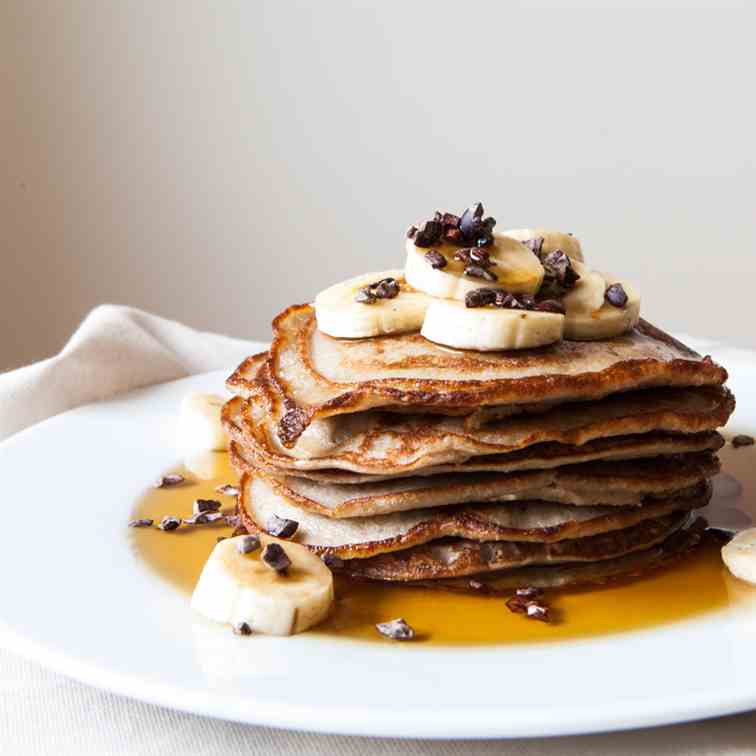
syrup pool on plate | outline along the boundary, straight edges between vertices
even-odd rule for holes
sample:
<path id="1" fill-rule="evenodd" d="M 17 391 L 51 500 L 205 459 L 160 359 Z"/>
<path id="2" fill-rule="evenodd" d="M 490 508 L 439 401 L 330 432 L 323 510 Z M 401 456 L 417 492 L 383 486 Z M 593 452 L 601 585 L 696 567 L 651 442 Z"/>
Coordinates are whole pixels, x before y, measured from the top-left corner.
<path id="1" fill-rule="evenodd" d="M 722 609 L 736 602 L 756 597 L 756 590 L 730 576 L 720 558 L 721 544 L 709 537 L 702 546 L 672 565 L 648 572 L 641 577 L 623 579 L 604 586 L 547 591 L 547 599 L 558 621 L 549 624 L 526 619 L 507 610 L 504 598 L 386 585 L 336 580 L 336 607 L 330 618 L 311 632 L 336 637 L 388 642 L 377 634 L 374 624 L 402 616 L 418 631 L 416 642 L 438 644 L 486 644 L 536 642 L 583 638 L 652 627 Z M 130 531 L 131 544 L 137 556 L 161 578 L 189 597 L 208 556 L 219 537 L 231 535 L 230 527 L 216 523 L 164 532 L 154 528 L 136 528 Z M 157 524 L 164 515 L 190 516 L 195 498 L 217 499 L 230 511 L 235 500 L 216 491 L 217 486 L 238 483 L 226 453 L 209 453 L 192 459 L 188 466 L 173 470 L 187 478 L 180 486 L 150 490 L 136 505 L 131 518 L 152 518 Z M 719 452 L 723 472 L 714 482 L 715 494 L 711 504 L 703 512 L 716 526 L 745 527 L 756 517 L 756 446 L 734 449 L 729 443 Z"/>

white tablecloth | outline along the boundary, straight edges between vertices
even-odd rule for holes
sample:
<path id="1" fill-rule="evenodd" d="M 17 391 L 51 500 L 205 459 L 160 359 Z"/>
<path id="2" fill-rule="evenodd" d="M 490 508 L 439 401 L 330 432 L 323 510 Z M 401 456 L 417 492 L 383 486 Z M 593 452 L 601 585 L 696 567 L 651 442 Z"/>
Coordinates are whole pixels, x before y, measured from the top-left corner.
<path id="1" fill-rule="evenodd" d="M 625 733 L 564 738 L 505 741 L 405 741 L 317 735 L 246 726 L 179 713 L 116 696 L 67 679 L 0 648 L 0 755 L 5 756 L 88 754 L 218 755 L 297 754 L 516 754 L 526 756 L 549 754 L 592 756 L 651 754 L 707 754 L 756 754 L 756 712 L 705 722 Z M 233 365 L 260 346 L 196 330 L 129 308 L 106 306 L 94 310 L 58 356 L 0 377 L 0 439 L 42 419 L 75 406 L 125 390 Z"/>

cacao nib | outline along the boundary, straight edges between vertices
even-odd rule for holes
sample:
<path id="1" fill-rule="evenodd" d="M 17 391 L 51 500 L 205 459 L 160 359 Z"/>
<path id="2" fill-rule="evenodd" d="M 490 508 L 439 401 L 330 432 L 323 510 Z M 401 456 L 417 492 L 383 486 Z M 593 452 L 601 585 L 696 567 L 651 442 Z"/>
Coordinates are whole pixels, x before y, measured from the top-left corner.
<path id="1" fill-rule="evenodd" d="M 527 599 L 515 596 L 511 598 L 506 601 L 506 605 L 509 610 L 514 613 L 521 614 L 526 614 L 528 600 Z"/>
<path id="2" fill-rule="evenodd" d="M 448 212 L 444 212 L 441 217 L 441 221 L 444 231 L 451 229 L 458 229 L 460 220 L 459 216 Z"/>
<path id="3" fill-rule="evenodd" d="M 331 569 L 338 569 L 344 566 L 343 560 L 339 557 L 335 555 L 331 554 L 325 554 L 321 557 L 324 564 Z"/>
<path id="4" fill-rule="evenodd" d="M 193 514 L 198 515 L 196 514 L 211 512 L 218 512 L 221 507 L 221 501 L 210 499 L 195 499 L 193 506 Z"/>
<path id="5" fill-rule="evenodd" d="M 619 308 L 623 308 L 626 306 L 628 299 L 627 295 L 621 283 L 614 283 L 606 289 L 604 297 L 606 302 L 615 307 Z"/>
<path id="6" fill-rule="evenodd" d="M 162 530 L 167 532 L 175 530 L 179 527 L 181 523 L 180 519 L 172 515 L 168 515 L 163 517 L 158 527 Z"/>
<path id="7" fill-rule="evenodd" d="M 160 478 L 158 482 L 155 484 L 155 488 L 165 488 L 172 487 L 180 485 L 184 483 L 185 479 L 182 475 L 178 474 L 169 474 Z"/>
<path id="8" fill-rule="evenodd" d="M 478 203 L 466 209 L 460 218 L 459 224 L 459 228 L 464 238 L 472 240 L 479 235 L 475 232 L 481 227 L 481 219 L 484 213 L 484 209 L 481 203 Z"/>
<path id="9" fill-rule="evenodd" d="M 414 237 L 414 245 L 420 247 L 429 247 L 440 240 L 443 232 L 443 227 L 440 220 L 427 220 L 418 230 Z"/>
<path id="10" fill-rule="evenodd" d="M 199 512 L 194 514 L 189 518 L 183 520 L 184 524 L 193 526 L 196 525 L 203 525 L 212 523 L 224 518 L 223 513 L 210 511 L 208 512 Z"/>
<path id="11" fill-rule="evenodd" d="M 549 608 L 544 604 L 538 603 L 537 601 L 521 596 L 515 596 L 506 601 L 506 605 L 513 613 L 522 614 L 528 618 L 548 622 L 549 620 Z"/>
<path id="12" fill-rule="evenodd" d="M 376 624 L 376 628 L 380 634 L 393 640 L 412 640 L 415 636 L 415 630 L 402 618 L 398 618 L 388 622 Z"/>
<path id="13" fill-rule="evenodd" d="M 580 277 L 572 265 L 570 258 L 560 250 L 555 250 L 542 257 L 541 261 L 545 271 L 543 282 L 539 294 L 542 299 L 548 299 L 557 298 L 573 288 Z"/>
<path id="14" fill-rule="evenodd" d="M 531 619 L 547 622 L 549 621 L 549 609 L 547 606 L 534 602 L 530 602 L 526 609 L 526 616 Z"/>
<path id="15" fill-rule="evenodd" d="M 524 304 L 514 295 L 508 292 L 501 290 L 497 290 L 494 303 L 496 307 L 507 309 L 526 309 Z"/>
<path id="16" fill-rule="evenodd" d="M 497 295 L 497 291 L 489 288 L 479 288 L 466 293 L 465 298 L 465 306 L 468 308 L 482 307 L 494 303 Z"/>
<path id="17" fill-rule="evenodd" d="M 261 558 L 264 564 L 275 571 L 280 575 L 285 575 L 291 565 L 291 561 L 282 547 L 276 543 L 270 543 L 264 547 Z"/>
<path id="18" fill-rule="evenodd" d="M 289 538 L 295 534 L 299 526 L 298 522 L 294 520 L 280 517 L 274 514 L 266 521 L 266 529 L 272 536 L 283 538 Z"/>
<path id="19" fill-rule="evenodd" d="M 705 531 L 706 533 L 711 535 L 715 538 L 722 543 L 727 543 L 733 539 L 736 533 L 732 531 L 721 528 L 711 527 L 707 527 Z"/>
<path id="20" fill-rule="evenodd" d="M 485 268 L 496 266 L 496 262 L 490 259 L 490 255 L 488 251 L 478 248 L 465 248 L 457 251 L 454 255 L 454 259 L 462 262 L 466 265 L 476 265 Z"/>
<path id="21" fill-rule="evenodd" d="M 433 269 L 442 269 L 446 267 L 448 263 L 447 259 L 442 254 L 435 250 L 431 250 L 425 254 L 424 259 L 430 264 Z"/>
<path id="22" fill-rule="evenodd" d="M 732 438 L 731 443 L 733 447 L 738 448 L 746 446 L 754 445 L 754 438 L 748 435 L 739 434 Z"/>
<path id="23" fill-rule="evenodd" d="M 372 283 L 359 289 L 355 297 L 355 301 L 364 304 L 373 304 L 379 299 L 391 299 L 397 297 L 400 291 L 399 285 L 394 278 L 387 278 Z"/>
<path id="24" fill-rule="evenodd" d="M 399 293 L 399 286 L 397 282 L 394 278 L 387 278 L 370 285 L 370 289 L 374 296 L 380 299 L 391 299 L 397 297 Z"/>
<path id="25" fill-rule="evenodd" d="M 459 229 L 464 240 L 480 247 L 488 246 L 493 243 L 493 229 L 496 223 L 495 219 L 491 217 L 483 218 L 484 210 L 481 202 L 467 208 L 460 218 L 459 225 Z"/>
<path id="26" fill-rule="evenodd" d="M 128 524 L 129 527 L 137 528 L 144 527 L 149 527 L 153 525 L 154 520 L 147 518 L 138 518 L 140 519 L 131 520 Z"/>
<path id="27" fill-rule="evenodd" d="M 458 249 L 454 254 L 454 259 L 468 265 L 473 262 L 470 256 L 471 248 Z"/>
<path id="28" fill-rule="evenodd" d="M 293 407 L 285 413 L 279 422 L 278 430 L 278 434 L 281 441 L 285 446 L 290 445 L 300 436 L 307 424 L 307 415 L 305 411 L 298 407 Z"/>
<path id="29" fill-rule="evenodd" d="M 466 265 L 464 272 L 466 276 L 473 278 L 477 278 L 494 282 L 498 280 L 498 277 L 491 271 L 487 268 L 479 265 Z"/>

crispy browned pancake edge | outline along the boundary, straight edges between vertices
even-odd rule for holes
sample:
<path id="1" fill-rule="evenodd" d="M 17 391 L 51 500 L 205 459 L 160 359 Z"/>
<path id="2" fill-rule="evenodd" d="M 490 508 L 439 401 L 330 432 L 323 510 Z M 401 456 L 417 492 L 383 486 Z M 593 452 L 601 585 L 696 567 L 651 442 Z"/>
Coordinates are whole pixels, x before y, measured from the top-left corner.
<path id="1" fill-rule="evenodd" d="M 387 553 L 365 559 L 354 559 L 346 561 L 343 569 L 346 574 L 355 577 L 386 581 L 410 581 L 457 577 L 524 566 L 580 562 L 591 562 L 623 556 L 630 553 L 650 548 L 663 541 L 682 526 L 688 519 L 689 509 L 642 522 L 627 528 L 578 539 L 565 540 L 549 544 L 505 541 L 482 543 L 454 538 L 447 541 L 435 541 L 401 551 Z"/>
<path id="2" fill-rule="evenodd" d="M 645 521 L 661 518 L 674 512 L 705 506 L 709 499 L 709 487 L 702 482 L 664 497 L 648 497 L 643 506 L 602 508 L 585 507 L 581 508 L 536 501 L 509 502 L 496 505 L 474 505 L 423 509 L 391 515 L 361 518 L 353 527 L 354 520 L 335 521 L 298 508 L 295 500 L 287 500 L 285 491 L 268 489 L 266 496 L 282 496 L 281 501 L 263 507 L 263 513 L 259 515 L 252 489 L 253 476 L 248 473 L 242 477 L 239 511 L 244 525 L 250 533 L 266 532 L 266 518 L 273 514 L 300 522 L 298 541 L 317 554 L 328 554 L 345 559 L 363 559 L 390 552 L 400 551 L 441 539 L 451 537 L 475 541 L 506 541 L 546 543 L 577 539 L 631 527 Z M 511 525 L 503 525 L 490 515 L 499 510 L 527 508 L 529 512 L 529 527 L 515 527 L 517 514 Z M 555 526 L 553 518 L 537 526 L 539 507 L 559 511 L 559 524 Z M 345 541 L 337 545 L 332 542 L 333 530 L 345 527 L 359 536 L 360 540 L 352 540 L 352 535 L 339 537 Z M 330 544 L 318 543 L 318 534 L 324 523 L 330 534 Z M 580 509 L 590 514 L 588 519 L 580 519 Z M 382 520 L 387 526 L 375 528 Z"/>
<path id="3" fill-rule="evenodd" d="M 595 562 L 521 568 L 464 577 L 411 582 L 407 584 L 419 587 L 496 596 L 511 596 L 516 588 L 531 587 L 550 589 L 602 586 L 626 579 L 642 577 L 653 571 L 674 565 L 708 539 L 702 530 L 706 523 L 698 517 L 692 524 L 684 526 L 661 543 L 651 548 L 631 553 L 624 556 Z M 381 585 L 392 585 L 385 582 Z"/>
<path id="4" fill-rule="evenodd" d="M 524 353 L 502 352 L 502 360 L 514 363 L 525 360 L 544 364 L 543 374 L 520 378 L 488 380 L 442 380 L 410 378 L 384 378 L 351 383 L 334 383 L 316 371 L 309 354 L 308 339 L 314 324 L 314 311 L 310 305 L 295 305 L 286 309 L 273 320 L 274 338 L 267 359 L 262 355 L 254 355 L 243 362 L 227 381 L 231 391 L 245 396 L 255 392 L 256 371 L 266 362 L 270 368 L 268 378 L 288 401 L 294 403 L 294 391 L 281 378 L 277 369 L 282 350 L 287 349 L 295 354 L 312 382 L 329 397 L 308 407 L 300 396 L 297 406 L 308 419 L 390 405 L 411 406 L 430 408 L 476 408 L 482 405 L 548 402 L 599 398 L 616 392 L 651 386 L 681 386 L 722 385 L 727 379 L 727 372 L 708 357 L 702 358 L 692 350 L 663 331 L 642 320 L 630 335 L 602 342 L 607 350 L 633 352 L 626 342 L 635 336 L 667 346 L 675 356 L 671 360 L 639 359 L 620 359 L 607 369 L 573 375 L 560 374 L 554 366 L 559 364 L 561 352 L 568 348 L 579 356 L 581 348 L 593 348 L 590 342 L 569 342 L 569 348 L 560 342 L 552 346 Z M 460 373 L 475 375 L 476 353 L 461 353 L 455 357 Z M 381 351 L 391 353 L 393 341 L 411 338 L 423 338 L 416 334 L 381 337 Z M 288 333 L 289 320 L 303 320 L 303 326 Z"/>

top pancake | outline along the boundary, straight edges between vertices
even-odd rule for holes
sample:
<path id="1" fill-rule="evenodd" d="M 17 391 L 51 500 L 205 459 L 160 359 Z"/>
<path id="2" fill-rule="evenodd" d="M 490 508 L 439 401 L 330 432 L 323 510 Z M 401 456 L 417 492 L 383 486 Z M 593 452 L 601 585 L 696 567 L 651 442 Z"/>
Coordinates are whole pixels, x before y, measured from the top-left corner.
<path id="1" fill-rule="evenodd" d="M 267 364 L 267 379 L 285 402 L 289 411 L 297 411 L 290 433 L 292 444 L 313 418 L 378 408 L 414 407 L 425 412 L 467 414 L 481 406 L 551 403 L 599 398 L 617 392 L 644 387 L 721 385 L 727 380 L 727 372 L 707 357 L 703 357 L 643 320 L 633 331 L 610 340 L 589 342 L 563 341 L 540 349 L 487 353 L 456 350 L 438 346 L 416 333 L 364 339 L 334 339 L 317 330 L 314 310 L 309 304 L 290 307 L 274 319 L 274 338 L 268 358 L 260 354 L 245 361 L 228 380 L 229 390 L 246 397 L 257 394 L 256 377 L 261 365 Z"/>

